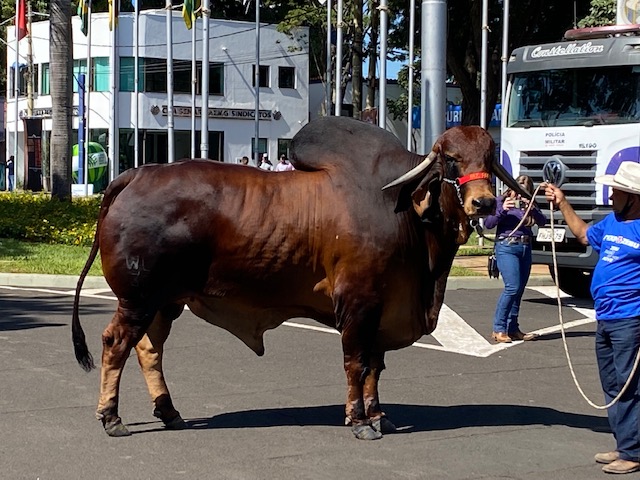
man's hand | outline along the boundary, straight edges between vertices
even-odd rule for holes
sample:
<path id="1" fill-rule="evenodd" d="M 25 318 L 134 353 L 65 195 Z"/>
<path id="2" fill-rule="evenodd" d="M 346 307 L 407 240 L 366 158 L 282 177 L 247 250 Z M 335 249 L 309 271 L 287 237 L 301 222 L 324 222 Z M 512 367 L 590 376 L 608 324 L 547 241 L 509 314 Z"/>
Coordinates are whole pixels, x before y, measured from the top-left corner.
<path id="1" fill-rule="evenodd" d="M 545 190 L 545 196 L 547 201 L 552 202 L 555 206 L 559 207 L 565 200 L 565 196 L 561 189 L 552 184 L 548 183 L 543 183 L 542 186 Z"/>

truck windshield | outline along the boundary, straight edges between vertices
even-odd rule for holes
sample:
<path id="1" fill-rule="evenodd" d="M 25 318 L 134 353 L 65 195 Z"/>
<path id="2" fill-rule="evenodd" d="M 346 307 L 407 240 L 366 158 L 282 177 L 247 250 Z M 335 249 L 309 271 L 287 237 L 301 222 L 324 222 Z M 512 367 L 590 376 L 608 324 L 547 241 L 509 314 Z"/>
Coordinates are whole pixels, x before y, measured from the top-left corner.
<path id="1" fill-rule="evenodd" d="M 616 66 L 614 67 L 552 70 L 518 73 L 514 74 L 511 87 L 507 120 L 507 127 L 593 126 L 598 125 L 636 123 L 640 121 L 640 66 Z"/>

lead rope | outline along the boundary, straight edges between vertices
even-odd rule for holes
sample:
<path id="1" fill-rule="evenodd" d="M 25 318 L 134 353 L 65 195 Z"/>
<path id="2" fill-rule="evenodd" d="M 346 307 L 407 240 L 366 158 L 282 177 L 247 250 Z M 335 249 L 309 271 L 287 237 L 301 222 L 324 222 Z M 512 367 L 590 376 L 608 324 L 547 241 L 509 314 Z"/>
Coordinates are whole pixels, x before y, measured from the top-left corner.
<path id="1" fill-rule="evenodd" d="M 591 401 L 584 392 L 579 383 L 576 376 L 571 359 L 566 338 L 562 310 L 562 305 L 560 297 L 560 291 L 558 283 L 558 271 L 555 244 L 554 229 L 553 202 L 550 202 L 551 243 L 552 247 L 552 253 L 556 291 L 556 295 L 558 308 L 559 318 L 564 349 L 571 375 L 576 386 L 580 394 L 589 405 L 598 410 L 604 410 L 609 408 L 619 401 L 619 400 L 626 391 L 635 375 L 638 366 L 640 362 L 640 349 L 639 349 L 631 372 L 626 382 L 618 395 L 605 405 L 598 405 Z"/>

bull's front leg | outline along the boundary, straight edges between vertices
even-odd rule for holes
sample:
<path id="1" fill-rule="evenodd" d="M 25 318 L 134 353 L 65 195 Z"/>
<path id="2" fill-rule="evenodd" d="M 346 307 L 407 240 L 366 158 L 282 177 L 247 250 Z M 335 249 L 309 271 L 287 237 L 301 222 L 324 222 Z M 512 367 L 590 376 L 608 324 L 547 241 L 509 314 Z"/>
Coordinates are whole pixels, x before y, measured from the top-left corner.
<path id="1" fill-rule="evenodd" d="M 125 308 L 119 303 L 118 308 L 112 320 L 103 333 L 102 338 L 103 347 L 102 358 L 100 397 L 96 414 L 97 418 L 102 421 L 103 427 L 108 435 L 117 437 L 130 435 L 129 431 L 122 421 L 118 414 L 119 393 L 120 381 L 125 364 L 131 350 L 138 342 L 144 334 L 146 328 L 152 319 L 152 315 L 138 315 Z"/>
<path id="2" fill-rule="evenodd" d="M 186 425 L 179 413 L 174 407 L 163 373 L 163 357 L 164 345 L 171 331 L 172 322 L 182 313 L 184 305 L 169 305 L 158 312 L 155 317 L 147 332 L 135 347 L 139 363 L 147 385 L 154 407 L 153 415 L 163 422 L 168 429 L 184 429 Z"/>
<path id="3" fill-rule="evenodd" d="M 372 440 L 382 438 L 382 433 L 372 427 L 370 418 L 366 415 L 365 397 L 364 393 L 366 380 L 369 376 L 371 371 L 369 364 L 370 358 L 370 351 L 378 322 L 373 322 L 375 325 L 367 324 L 365 316 L 360 322 L 347 322 L 342 331 L 342 342 L 344 358 L 344 365 L 348 387 L 345 411 L 346 415 L 346 424 L 351 426 L 353 434 L 359 439 Z"/>
<path id="4" fill-rule="evenodd" d="M 384 358 L 384 353 L 372 353 L 370 360 L 370 369 L 364 384 L 364 393 L 365 415 L 369 418 L 374 429 L 383 434 L 390 433 L 394 433 L 396 429 L 395 425 L 387 418 L 380 406 L 378 386 L 381 373 L 385 369 Z"/>

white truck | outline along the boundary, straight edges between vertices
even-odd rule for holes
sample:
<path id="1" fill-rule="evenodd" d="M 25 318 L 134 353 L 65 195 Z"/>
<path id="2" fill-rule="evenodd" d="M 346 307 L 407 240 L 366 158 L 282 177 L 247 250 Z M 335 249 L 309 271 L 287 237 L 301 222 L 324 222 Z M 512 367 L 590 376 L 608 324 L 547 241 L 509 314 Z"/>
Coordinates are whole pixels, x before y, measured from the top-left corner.
<path id="1" fill-rule="evenodd" d="M 508 60 L 507 69 L 508 82 L 502 107 L 500 160 L 504 167 L 514 175 L 529 175 L 537 186 L 543 179 L 543 168 L 551 158 L 566 167 L 563 191 L 580 217 L 588 223 L 597 222 L 610 212 L 610 187 L 595 184 L 594 176 L 615 173 L 621 161 L 640 161 L 640 25 L 619 25 L 615 26 L 568 30 L 562 42 L 528 46 L 515 49 Z M 592 272 L 597 259 L 595 251 L 578 243 L 559 212 L 554 211 L 554 223 L 558 268 L 557 282 L 562 290 L 576 297 L 588 297 Z M 553 275 L 550 224 L 536 230 L 532 244 L 534 264 L 548 264 Z M 542 194 L 535 199 L 548 215 L 548 205 Z"/>

